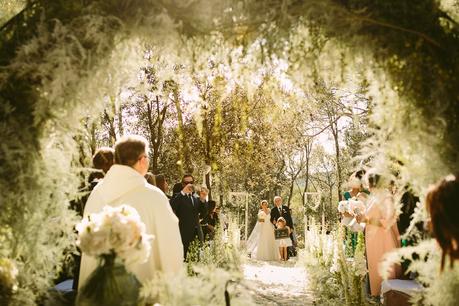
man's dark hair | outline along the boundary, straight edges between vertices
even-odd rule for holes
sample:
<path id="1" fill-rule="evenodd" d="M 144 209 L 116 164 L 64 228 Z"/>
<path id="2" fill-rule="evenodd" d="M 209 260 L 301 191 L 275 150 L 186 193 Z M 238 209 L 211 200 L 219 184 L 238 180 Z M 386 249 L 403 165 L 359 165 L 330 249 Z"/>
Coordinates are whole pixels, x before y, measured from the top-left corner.
<path id="1" fill-rule="evenodd" d="M 355 177 L 359 179 L 363 179 L 364 175 L 365 177 L 366 171 L 362 169 L 363 170 L 359 170 L 355 172 Z"/>
<path id="2" fill-rule="evenodd" d="M 166 188 L 165 186 L 167 181 L 165 175 L 161 174 L 159 174 L 155 176 L 156 186 L 160 189 L 165 193 L 166 193 Z"/>
<path id="3" fill-rule="evenodd" d="M 378 187 L 380 183 L 381 177 L 381 175 L 374 173 L 372 173 L 368 175 L 368 179 L 369 187 L 374 188 Z"/>
<path id="4" fill-rule="evenodd" d="M 194 178 L 193 175 L 189 174 L 185 174 L 182 178 L 182 184 L 184 182 L 185 178 L 190 177 L 193 179 L 194 182 Z"/>
<path id="5" fill-rule="evenodd" d="M 141 156 L 141 155 L 146 153 L 148 148 L 148 143 L 144 137 L 135 135 L 127 136 L 121 138 L 115 145 L 115 164 L 130 166 L 131 167 L 135 165 Z"/>

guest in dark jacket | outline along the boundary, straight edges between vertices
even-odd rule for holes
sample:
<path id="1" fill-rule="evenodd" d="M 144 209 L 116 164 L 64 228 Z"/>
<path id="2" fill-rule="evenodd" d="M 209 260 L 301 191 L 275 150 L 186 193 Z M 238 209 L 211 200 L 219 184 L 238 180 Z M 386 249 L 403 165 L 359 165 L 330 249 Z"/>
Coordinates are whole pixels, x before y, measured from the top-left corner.
<path id="1" fill-rule="evenodd" d="M 208 213 L 204 218 L 201 223 L 201 225 L 205 239 L 206 240 L 213 240 L 215 235 L 216 226 L 218 225 L 219 221 L 218 214 L 216 211 L 216 202 L 212 200 L 210 200 L 209 199 L 207 209 L 208 207 Z"/>
<path id="2" fill-rule="evenodd" d="M 193 240 L 198 239 L 202 242 L 204 238 L 200 224 L 200 219 L 203 219 L 206 215 L 206 208 L 194 194 L 194 177 L 188 174 L 183 176 L 182 182 L 183 189 L 178 193 L 174 195 L 171 201 L 171 205 L 174 212 L 177 216 L 179 220 L 179 227 L 184 248 L 184 255 L 186 260 L 190 244 Z"/>

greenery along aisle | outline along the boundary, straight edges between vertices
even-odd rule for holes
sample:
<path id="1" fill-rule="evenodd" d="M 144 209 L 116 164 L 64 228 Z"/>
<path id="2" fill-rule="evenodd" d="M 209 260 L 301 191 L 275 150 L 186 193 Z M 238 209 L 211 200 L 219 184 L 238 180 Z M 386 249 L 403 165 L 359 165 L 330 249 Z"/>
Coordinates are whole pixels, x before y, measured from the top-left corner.
<path id="1" fill-rule="evenodd" d="M 192 84 L 209 84 L 207 76 L 218 71 L 218 77 L 211 80 L 214 85 L 224 83 L 212 96 L 219 96 L 214 110 L 219 114 L 219 104 L 238 90 L 238 111 L 234 116 L 240 124 L 234 134 L 234 147 L 241 152 L 253 149 L 252 145 L 239 140 L 254 122 L 249 122 L 247 114 L 259 110 L 247 106 L 271 103 L 288 112 L 288 105 L 302 106 L 301 113 L 309 117 L 340 90 L 361 95 L 370 103 L 370 137 L 361 156 L 372 165 L 398 174 L 397 184 L 401 187 L 409 186 L 422 196 L 428 184 L 458 168 L 459 137 L 458 133 L 459 67 L 458 7 L 451 1 L 422 0 L 417 2 L 393 0 L 385 1 L 279 1 L 203 1 L 102 0 L 72 1 L 38 0 L 34 1 L 18 1 L 18 9 L 26 7 L 12 18 L 1 15 L 0 66 L 0 203 L 0 257 L 9 259 L 18 268 L 17 287 L 13 295 L 13 304 L 24 305 L 38 303 L 59 273 L 65 250 L 73 250 L 75 216 L 68 208 L 68 203 L 77 196 L 83 155 L 78 146 L 84 124 L 91 126 L 103 111 L 108 100 L 118 97 L 122 88 L 138 85 L 135 75 L 145 63 L 144 50 L 151 49 L 167 60 L 171 68 L 158 76 L 161 84 L 169 81 L 162 94 L 175 96 L 175 102 L 190 96 L 196 97 L 194 104 L 211 101 L 205 90 L 192 94 Z M 211 163 L 214 170 L 220 166 L 215 161 L 224 156 L 208 150 L 206 164 Z M 337 195 L 344 175 L 337 166 Z M 456 269 L 442 273 L 445 279 L 455 278 Z M 440 292 L 452 294 L 455 290 L 450 283 Z M 247 189 L 253 186 L 253 181 L 248 179 L 241 185 Z M 308 138 L 313 135 L 301 133 L 292 140 Z M 415 219 L 425 218 L 423 209 L 419 209 Z M 263 114 L 271 120 L 269 108 L 262 108 Z M 261 169 L 262 159 L 249 163 Z M 204 127 L 206 116 L 204 110 L 199 116 Z M 260 131 L 270 125 L 259 124 Z M 341 165 L 337 149 L 336 164 Z M 232 81 L 233 85 L 228 92 L 224 91 Z M 272 160 L 267 169 L 279 161 Z M 252 170 L 241 163 L 240 168 Z"/>

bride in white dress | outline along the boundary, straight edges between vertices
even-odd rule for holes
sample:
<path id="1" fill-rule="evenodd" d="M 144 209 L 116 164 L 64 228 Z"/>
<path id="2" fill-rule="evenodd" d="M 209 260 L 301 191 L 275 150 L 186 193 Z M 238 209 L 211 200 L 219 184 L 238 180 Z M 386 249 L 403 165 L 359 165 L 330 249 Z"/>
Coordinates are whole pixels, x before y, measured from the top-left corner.
<path id="1" fill-rule="evenodd" d="M 270 221 L 270 210 L 268 207 L 268 202 L 265 200 L 263 200 L 260 205 L 260 209 L 258 213 L 258 219 L 256 224 L 250 236 L 247 241 L 247 250 L 251 257 L 259 260 L 270 261 L 279 260 L 280 258 L 279 250 L 275 242 L 274 233 L 274 225 Z"/>

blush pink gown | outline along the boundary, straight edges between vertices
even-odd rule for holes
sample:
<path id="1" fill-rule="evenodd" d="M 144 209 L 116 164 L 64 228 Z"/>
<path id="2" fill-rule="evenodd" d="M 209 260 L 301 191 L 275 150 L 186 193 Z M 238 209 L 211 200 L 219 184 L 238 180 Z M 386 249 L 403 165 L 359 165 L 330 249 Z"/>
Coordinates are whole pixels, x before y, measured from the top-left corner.
<path id="1" fill-rule="evenodd" d="M 370 282 L 371 296 L 379 296 L 381 290 L 382 278 L 379 272 L 379 267 L 385 254 L 395 249 L 400 247 L 400 236 L 397 227 L 395 209 L 392 196 L 388 191 L 382 190 L 378 190 L 370 196 L 367 204 L 366 215 L 371 221 L 366 226 L 365 231 L 365 235 L 367 258 Z M 400 266 L 395 266 L 391 271 L 388 278 L 391 279 L 397 278 L 401 273 Z"/>

